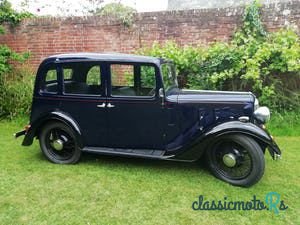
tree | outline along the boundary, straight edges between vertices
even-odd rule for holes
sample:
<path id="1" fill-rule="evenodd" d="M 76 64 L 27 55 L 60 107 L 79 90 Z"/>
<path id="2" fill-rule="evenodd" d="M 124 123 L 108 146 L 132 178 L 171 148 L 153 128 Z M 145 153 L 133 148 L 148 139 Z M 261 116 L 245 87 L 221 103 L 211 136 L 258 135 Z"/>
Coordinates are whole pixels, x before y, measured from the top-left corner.
<path id="1" fill-rule="evenodd" d="M 94 10 L 90 12 L 95 15 L 106 16 L 112 16 L 116 18 L 121 20 L 124 25 L 128 27 L 132 24 L 133 20 L 133 16 L 137 11 L 137 10 L 131 7 L 127 6 L 124 5 L 119 2 L 120 3 L 110 3 L 103 6 L 104 7 L 97 8 Z"/>

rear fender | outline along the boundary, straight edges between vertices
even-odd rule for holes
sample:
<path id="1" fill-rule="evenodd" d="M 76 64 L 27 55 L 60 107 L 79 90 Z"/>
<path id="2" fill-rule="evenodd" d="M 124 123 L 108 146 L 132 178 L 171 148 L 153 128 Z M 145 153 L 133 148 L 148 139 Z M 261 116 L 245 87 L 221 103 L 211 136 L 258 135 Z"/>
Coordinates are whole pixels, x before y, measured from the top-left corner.
<path id="1" fill-rule="evenodd" d="M 32 144 L 34 137 L 38 137 L 41 128 L 47 123 L 51 121 L 58 121 L 65 124 L 71 128 L 73 129 L 76 139 L 78 142 L 79 147 L 82 148 L 83 146 L 81 131 L 78 125 L 72 117 L 71 117 L 65 113 L 57 111 L 56 111 L 49 113 L 45 116 L 43 116 L 36 120 L 30 124 L 30 127 L 26 133 L 24 139 L 22 143 L 23 146 L 28 146 Z"/>

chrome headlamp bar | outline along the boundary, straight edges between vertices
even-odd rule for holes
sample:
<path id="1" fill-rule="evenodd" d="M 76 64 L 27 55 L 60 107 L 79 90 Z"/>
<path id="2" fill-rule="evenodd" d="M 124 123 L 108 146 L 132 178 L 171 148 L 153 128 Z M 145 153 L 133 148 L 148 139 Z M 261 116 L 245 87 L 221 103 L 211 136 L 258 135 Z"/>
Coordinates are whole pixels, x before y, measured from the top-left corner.
<path id="1" fill-rule="evenodd" d="M 259 101 L 256 97 L 254 103 L 254 111 L 258 109 L 259 107 Z"/>

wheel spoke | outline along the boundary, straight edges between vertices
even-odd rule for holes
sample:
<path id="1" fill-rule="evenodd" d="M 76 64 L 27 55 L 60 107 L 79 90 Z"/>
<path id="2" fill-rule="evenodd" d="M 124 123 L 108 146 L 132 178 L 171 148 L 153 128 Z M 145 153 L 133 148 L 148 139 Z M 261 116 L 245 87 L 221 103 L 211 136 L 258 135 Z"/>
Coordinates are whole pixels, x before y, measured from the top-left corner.
<path id="1" fill-rule="evenodd" d="M 229 177 L 235 179 L 241 179 L 245 177 L 250 173 L 252 165 L 252 161 L 250 156 L 249 155 L 248 151 L 237 143 L 231 141 L 227 141 L 219 144 L 215 150 L 215 157 L 214 159 L 218 169 L 220 173 L 227 177 Z M 234 157 L 236 161 L 235 165 L 231 167 L 226 165 L 224 162 L 223 158 L 225 154 L 229 154 L 232 158 L 234 155 Z"/>

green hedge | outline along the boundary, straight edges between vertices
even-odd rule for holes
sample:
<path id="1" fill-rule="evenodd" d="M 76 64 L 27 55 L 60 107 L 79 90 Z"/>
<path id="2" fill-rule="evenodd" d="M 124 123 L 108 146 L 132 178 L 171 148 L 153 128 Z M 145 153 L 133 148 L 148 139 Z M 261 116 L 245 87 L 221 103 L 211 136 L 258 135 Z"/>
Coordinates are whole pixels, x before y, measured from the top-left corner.
<path id="1" fill-rule="evenodd" d="M 19 54 L 15 52 L 5 45 L 0 45 L 0 117 L 7 116 L 11 117 L 19 114 L 23 114 L 29 111 L 31 98 L 32 98 L 32 78 L 25 69 L 24 64 L 22 69 L 14 69 L 10 62 L 14 62 L 15 66 L 18 63 L 23 63 L 29 57 L 28 53 Z M 5 30 L 2 24 L 5 23 L 9 24 L 11 26 L 16 26 L 22 19 L 27 18 L 32 16 L 32 14 L 26 12 L 22 13 L 19 13 L 13 10 L 12 6 L 8 0 L 4 0 L 0 2 L 0 34 L 4 34 Z"/>
<path id="2" fill-rule="evenodd" d="M 268 33 L 264 30 L 259 18 L 259 5 L 255 2 L 245 9 L 244 22 L 242 28 L 235 33 L 233 39 L 229 43 L 219 42 L 206 46 L 185 46 L 181 47 L 174 42 L 170 41 L 162 45 L 154 43 L 152 47 L 140 49 L 138 53 L 172 59 L 176 64 L 180 82 L 182 87 L 197 89 L 228 90 L 237 91 L 252 91 L 258 96 L 261 103 L 267 105 L 277 111 L 282 111 L 299 109 L 300 105 L 300 44 L 299 37 L 295 31 L 288 28 L 272 33 Z"/>
<path id="3" fill-rule="evenodd" d="M 22 115 L 29 114 L 31 106 L 32 97 L 33 89 L 33 83 L 34 77 L 32 71 L 25 66 L 21 66 L 23 67 L 13 69 L 10 73 L 3 74 L 0 78 L 0 84 L 1 82 L 0 89 L 0 117 L 6 117 L 11 118 Z"/>

